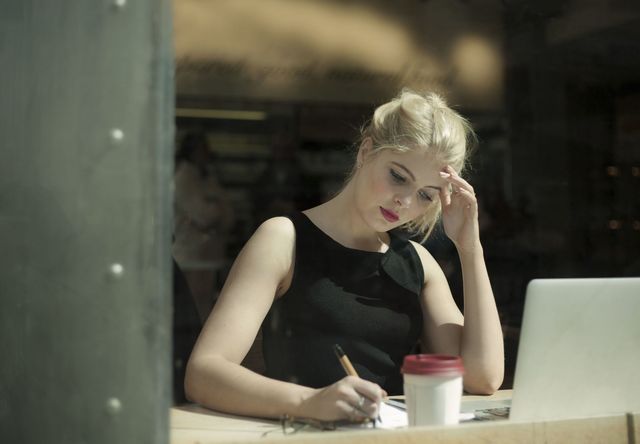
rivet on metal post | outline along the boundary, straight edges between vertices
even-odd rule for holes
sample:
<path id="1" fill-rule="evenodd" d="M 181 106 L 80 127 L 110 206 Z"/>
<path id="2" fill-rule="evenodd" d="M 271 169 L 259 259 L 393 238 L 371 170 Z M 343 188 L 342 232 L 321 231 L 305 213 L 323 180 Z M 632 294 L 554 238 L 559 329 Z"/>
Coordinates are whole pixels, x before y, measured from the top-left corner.
<path id="1" fill-rule="evenodd" d="M 114 415 L 118 414 L 122 410 L 122 406 L 121 401 L 117 398 L 113 397 L 108 399 L 106 405 L 106 409 L 109 414 Z"/>
<path id="2" fill-rule="evenodd" d="M 121 278 L 124 273 L 124 268 L 121 264 L 117 263 L 113 263 L 110 267 L 109 271 L 112 276 L 116 278 Z"/>
<path id="3" fill-rule="evenodd" d="M 124 138 L 124 132 L 120 129 L 116 128 L 111 130 L 110 134 L 111 140 L 115 143 L 121 143 Z"/>

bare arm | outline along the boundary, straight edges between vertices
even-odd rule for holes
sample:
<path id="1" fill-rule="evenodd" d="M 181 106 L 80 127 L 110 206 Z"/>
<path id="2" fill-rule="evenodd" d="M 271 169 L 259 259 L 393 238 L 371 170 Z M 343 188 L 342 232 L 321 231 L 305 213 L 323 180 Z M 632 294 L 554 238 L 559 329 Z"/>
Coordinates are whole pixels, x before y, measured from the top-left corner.
<path id="1" fill-rule="evenodd" d="M 451 295 L 447 281 L 438 264 L 421 246 L 416 246 L 423 262 L 426 278 L 423 296 L 423 307 L 425 311 L 425 341 L 430 342 L 433 349 L 439 352 L 458 354 L 462 357 L 465 368 L 464 386 L 468 392 L 488 395 L 498 389 L 502 382 L 504 374 L 504 351 L 501 325 L 486 267 L 479 236 L 477 200 L 472 186 L 458 175 L 452 168 L 448 167 L 441 174 L 451 185 L 452 193 L 445 187 L 441 188 L 440 196 L 445 232 L 455 245 L 461 262 L 463 278 L 464 302 L 464 318 L 460 313 Z"/>
<path id="2" fill-rule="evenodd" d="M 462 268 L 464 296 L 464 326 L 461 345 L 461 355 L 468 371 L 466 378 L 466 387 L 475 393 L 484 394 L 490 394 L 499 388 L 502 383 L 504 375 L 504 351 L 502 329 L 495 301 L 484 260 L 482 247 L 478 244 L 477 248 L 471 251 L 463 251 L 459 253 Z"/>
<path id="3" fill-rule="evenodd" d="M 501 327 L 481 252 L 460 259 L 463 263 L 464 317 L 452 297 L 448 283 L 438 263 L 422 246 L 415 244 L 422 261 L 426 278 L 422 294 L 422 304 L 424 324 L 423 337 L 423 345 L 428 352 L 458 355 L 462 357 L 465 369 L 464 386 L 466 391 L 477 394 L 490 394 L 497 390 L 502 382 L 504 369 L 504 359 Z"/>
<path id="4" fill-rule="evenodd" d="M 268 378 L 244 368 L 240 364 L 248 351 L 276 295 L 285 291 L 293 262 L 295 231 L 291 222 L 285 218 L 274 218 L 263 223 L 243 249 L 233 266 L 219 298 L 200 335 L 187 366 L 185 389 L 189 399 L 210 408 L 231 413 L 263 417 L 278 417 L 284 414 L 329 420 L 338 419 L 358 419 L 375 414 L 383 392 L 377 385 L 357 378 L 346 378 L 324 389 L 314 389 Z M 361 396 L 366 397 L 366 402 L 356 411 Z"/>

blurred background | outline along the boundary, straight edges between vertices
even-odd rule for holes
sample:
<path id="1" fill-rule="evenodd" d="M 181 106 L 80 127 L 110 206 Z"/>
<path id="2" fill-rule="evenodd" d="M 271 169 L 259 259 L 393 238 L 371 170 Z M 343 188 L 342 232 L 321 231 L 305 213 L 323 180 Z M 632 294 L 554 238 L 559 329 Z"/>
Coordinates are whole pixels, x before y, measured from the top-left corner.
<path id="1" fill-rule="evenodd" d="M 467 175 L 477 191 L 481 208 L 480 220 L 485 254 L 505 333 L 507 374 L 503 388 L 511 387 L 526 284 L 534 277 L 640 276 L 640 40 L 640 2 L 617 0 L 401 0 L 392 2 L 380 0 L 175 0 L 173 4 L 176 102 L 176 151 L 173 255 L 186 281 L 199 316 L 180 319 L 176 325 L 197 330 L 213 305 L 234 257 L 254 230 L 266 218 L 319 204 L 340 187 L 351 161 L 358 130 L 376 106 L 389 100 L 403 87 L 441 92 L 451 105 L 470 120 L 480 140 Z M 447 274 L 458 303 L 462 305 L 459 261 L 451 244 L 440 230 L 426 243 Z M 259 339 L 246 365 L 260 370 Z M 176 360 L 177 371 L 185 362 Z"/>
<path id="2" fill-rule="evenodd" d="M 533 278 L 620 276 L 640 276 L 640 2 L 633 0 L 136 0 L 41 2 L 0 0 L 0 108 L 0 246 L 0 349 L 5 365 L 0 365 L 0 442 L 168 442 L 168 407 L 183 402 L 184 367 L 201 326 L 215 302 L 233 259 L 256 227 L 268 217 L 315 206 L 340 188 L 351 161 L 359 128 L 376 108 L 405 88 L 437 91 L 473 124 L 480 140 L 467 175 L 479 197 L 482 241 L 505 336 L 507 371 L 503 389 L 512 385 L 526 284 Z M 443 267 L 458 303 L 462 306 L 459 262 L 450 242 L 438 229 L 426 245 Z M 244 364 L 261 371 L 260 336 Z"/>

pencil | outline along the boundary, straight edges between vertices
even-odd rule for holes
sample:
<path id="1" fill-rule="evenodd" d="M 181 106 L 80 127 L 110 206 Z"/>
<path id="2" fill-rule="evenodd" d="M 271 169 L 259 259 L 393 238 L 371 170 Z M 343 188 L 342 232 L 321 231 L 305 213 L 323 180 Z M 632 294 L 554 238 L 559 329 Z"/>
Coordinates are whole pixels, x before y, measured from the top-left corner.
<path id="1" fill-rule="evenodd" d="M 334 351 L 345 372 L 349 376 L 354 376 L 358 377 L 359 376 L 351 363 L 349 359 L 342 349 L 339 344 L 334 344 Z"/>
<path id="2" fill-rule="evenodd" d="M 354 376 L 359 377 L 359 376 L 349 359 L 339 344 L 334 344 L 334 351 L 345 372 L 349 376 Z M 381 420 L 379 413 L 376 419 L 379 423 Z M 374 426 L 375 428 L 375 421 Z"/>

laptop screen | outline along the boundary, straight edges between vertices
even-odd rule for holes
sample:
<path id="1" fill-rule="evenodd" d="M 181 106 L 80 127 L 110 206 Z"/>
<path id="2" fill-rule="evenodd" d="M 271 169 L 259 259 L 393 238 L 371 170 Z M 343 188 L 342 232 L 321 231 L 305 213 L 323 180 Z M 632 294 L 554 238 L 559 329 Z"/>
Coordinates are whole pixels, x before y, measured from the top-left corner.
<path id="1" fill-rule="evenodd" d="M 530 282 L 527 289 L 514 381 L 510 418 L 514 420 L 541 420 L 610 415 L 640 410 L 640 278 L 598 278 L 594 279 L 538 279 Z"/>

